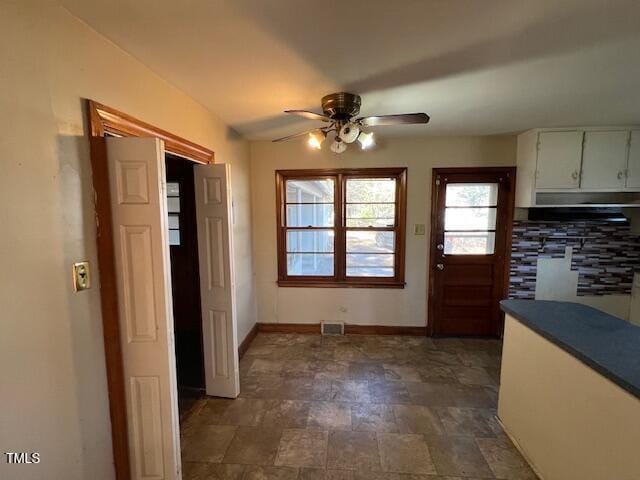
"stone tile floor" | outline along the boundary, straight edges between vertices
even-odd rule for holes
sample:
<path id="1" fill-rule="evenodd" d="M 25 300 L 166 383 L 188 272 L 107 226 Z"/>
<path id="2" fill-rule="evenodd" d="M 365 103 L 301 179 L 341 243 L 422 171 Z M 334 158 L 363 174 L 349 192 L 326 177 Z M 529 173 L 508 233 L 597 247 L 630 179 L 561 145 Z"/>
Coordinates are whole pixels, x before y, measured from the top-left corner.
<path id="1" fill-rule="evenodd" d="M 369 336 L 321 337 L 317 335 L 258 334 L 240 363 L 241 395 L 235 400 L 208 398 L 182 424 L 183 479 L 189 480 L 372 480 L 533 479 L 537 478 L 504 434 L 495 419 L 500 365 L 500 342 L 493 340 L 465 339 L 430 339 L 421 337 Z"/>

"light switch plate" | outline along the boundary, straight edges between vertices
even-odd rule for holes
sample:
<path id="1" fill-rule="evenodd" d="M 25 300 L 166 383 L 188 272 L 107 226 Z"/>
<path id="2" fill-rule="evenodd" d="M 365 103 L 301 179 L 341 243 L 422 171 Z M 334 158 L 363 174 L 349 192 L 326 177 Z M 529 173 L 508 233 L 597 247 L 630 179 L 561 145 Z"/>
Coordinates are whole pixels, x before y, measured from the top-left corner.
<path id="1" fill-rule="evenodd" d="M 414 224 L 414 235 L 425 235 L 425 224 Z"/>
<path id="2" fill-rule="evenodd" d="M 89 289 L 91 285 L 90 277 L 90 273 L 89 262 L 86 261 L 82 262 L 78 262 L 73 264 L 73 273 L 74 287 L 75 291 L 79 291 Z"/>

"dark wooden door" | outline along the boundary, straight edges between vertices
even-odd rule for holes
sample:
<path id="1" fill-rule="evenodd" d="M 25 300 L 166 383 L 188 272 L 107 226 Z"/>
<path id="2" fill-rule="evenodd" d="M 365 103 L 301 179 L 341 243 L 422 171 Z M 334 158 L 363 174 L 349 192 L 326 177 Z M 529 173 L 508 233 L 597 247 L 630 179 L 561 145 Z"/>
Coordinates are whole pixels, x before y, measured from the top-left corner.
<path id="1" fill-rule="evenodd" d="M 170 253 L 175 339 L 177 378 L 179 387 L 204 388 L 204 369 L 199 274 L 198 252 L 194 184 L 194 163 L 166 154 L 166 175 L 168 204 Z"/>
<path id="2" fill-rule="evenodd" d="M 508 268 L 510 256 L 515 178 L 515 168 L 460 168 L 456 169 L 433 169 L 432 208 L 428 330 L 431 335 L 482 336 L 500 336 L 502 328 L 502 317 L 498 302 L 506 296 L 508 284 Z"/>

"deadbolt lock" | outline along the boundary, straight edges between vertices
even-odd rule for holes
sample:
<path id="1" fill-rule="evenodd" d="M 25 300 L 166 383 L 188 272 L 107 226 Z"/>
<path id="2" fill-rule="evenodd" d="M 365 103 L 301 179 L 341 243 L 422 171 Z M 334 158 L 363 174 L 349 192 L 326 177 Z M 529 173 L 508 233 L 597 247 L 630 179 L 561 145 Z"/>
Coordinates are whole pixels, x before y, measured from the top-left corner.
<path id="1" fill-rule="evenodd" d="M 436 247 L 438 250 L 442 250 L 444 249 L 444 245 L 441 243 L 439 245 L 438 243 Z"/>
<path id="2" fill-rule="evenodd" d="M 73 273 L 74 287 L 75 291 L 79 291 L 89 289 L 91 285 L 90 278 L 89 262 L 78 262 L 73 264 Z"/>

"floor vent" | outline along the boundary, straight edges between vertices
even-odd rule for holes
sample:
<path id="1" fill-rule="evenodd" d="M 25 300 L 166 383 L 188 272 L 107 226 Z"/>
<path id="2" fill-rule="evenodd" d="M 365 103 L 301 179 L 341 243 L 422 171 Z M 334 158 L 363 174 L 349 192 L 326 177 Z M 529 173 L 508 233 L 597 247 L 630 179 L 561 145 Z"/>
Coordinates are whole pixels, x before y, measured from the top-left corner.
<path id="1" fill-rule="evenodd" d="M 344 335 L 344 323 L 336 322 L 321 322 L 321 335 Z"/>

